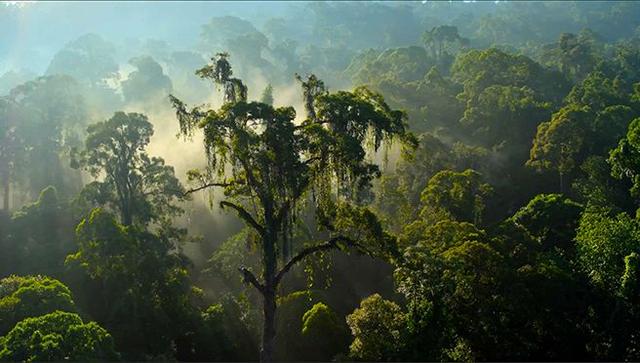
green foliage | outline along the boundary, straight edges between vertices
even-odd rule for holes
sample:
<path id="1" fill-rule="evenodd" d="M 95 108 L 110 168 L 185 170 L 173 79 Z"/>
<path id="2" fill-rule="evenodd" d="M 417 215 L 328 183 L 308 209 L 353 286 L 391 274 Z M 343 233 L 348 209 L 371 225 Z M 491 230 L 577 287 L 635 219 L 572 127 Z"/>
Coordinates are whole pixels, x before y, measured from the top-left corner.
<path id="1" fill-rule="evenodd" d="M 191 288 L 185 258 L 175 251 L 173 243 L 163 234 L 157 235 L 134 225 L 125 226 L 117 222 L 113 215 L 100 209 L 96 209 L 78 225 L 76 232 L 78 251 L 67 257 L 66 264 L 78 274 L 76 284 L 85 284 L 81 298 L 84 307 L 94 318 L 112 332 L 117 345 L 127 359 L 138 359 L 169 356 L 172 342 L 177 341 L 191 329 L 196 312 L 191 304 L 198 292 Z M 139 331 L 139 335 L 131 336 L 130 331 Z"/>
<path id="2" fill-rule="evenodd" d="M 222 204 L 236 209 L 247 224 L 255 228 L 257 224 L 270 223 L 262 213 L 273 213 L 264 209 L 257 215 L 249 217 L 240 206 L 254 192 L 263 207 L 270 205 L 274 212 L 280 210 L 282 214 L 274 216 L 277 223 L 274 232 L 285 234 L 298 207 L 298 202 L 309 190 L 314 189 L 320 205 L 327 202 L 334 180 L 344 187 L 342 194 L 367 187 L 372 179 L 380 174 L 378 167 L 366 160 L 365 144 L 369 143 L 373 150 L 377 150 L 383 141 L 404 135 L 404 114 L 389 107 L 380 95 L 363 88 L 358 88 L 352 92 L 340 91 L 334 94 L 310 93 L 314 100 L 307 106 L 314 110 L 314 116 L 306 120 L 299 127 L 293 124 L 295 113 L 291 107 L 274 108 L 265 104 L 254 102 L 228 102 L 218 111 L 210 111 L 199 125 L 204 129 L 206 149 L 209 163 L 208 175 L 225 178 L 213 183 L 225 186 L 225 195 L 228 199 Z M 194 127 L 196 119 L 180 118 Z M 178 107 L 178 117 L 182 116 L 184 110 Z M 231 165 L 231 173 L 226 165 Z"/>
<path id="3" fill-rule="evenodd" d="M 573 87 L 564 101 L 568 104 L 576 104 L 590 107 L 595 111 L 600 111 L 611 105 L 628 105 L 628 97 L 625 93 L 624 85 L 619 79 L 608 77 L 602 72 L 597 71 L 589 74 L 580 84 Z"/>
<path id="4" fill-rule="evenodd" d="M 637 221 L 622 213 L 615 216 L 609 216 L 604 210 L 586 210 L 581 218 L 576 237 L 580 266 L 596 285 L 613 292 L 617 292 L 625 269 L 625 257 L 638 250 L 640 238 Z"/>
<path id="5" fill-rule="evenodd" d="M 468 39 L 462 37 L 458 34 L 458 30 L 456 26 L 444 25 L 432 28 L 430 31 L 425 31 L 422 38 L 423 41 L 433 56 L 437 58 L 441 58 L 455 51 L 456 46 L 460 48 L 468 45 L 469 41 Z"/>
<path id="6" fill-rule="evenodd" d="M 315 303 L 311 309 L 304 313 L 302 320 L 302 336 L 309 350 L 308 357 L 312 359 L 329 360 L 333 359 L 338 353 L 346 352 L 349 344 L 349 333 L 346 325 L 331 308 L 322 303 Z"/>
<path id="7" fill-rule="evenodd" d="M 501 297 L 494 294 L 504 280 L 503 257 L 487 244 L 476 241 L 466 241 L 461 244 L 451 248 L 442 254 L 443 261 L 446 267 L 443 272 L 444 286 L 451 286 L 449 292 L 444 294 L 443 303 L 457 316 L 453 324 L 459 334 L 466 340 L 476 354 L 481 355 L 488 343 L 499 341 L 497 337 L 500 333 L 499 329 L 498 316 L 484 315 L 482 311 L 500 310 Z"/>
<path id="8" fill-rule="evenodd" d="M 207 333 L 216 338 L 211 339 L 211 342 L 217 344 L 217 349 L 211 349 L 215 352 L 222 351 L 229 342 L 226 343 L 222 323 L 223 325 L 224 310 L 221 304 L 216 304 L 208 307 L 202 314 L 203 320 L 205 327 L 210 331 Z"/>
<path id="9" fill-rule="evenodd" d="M 125 360 L 232 361 L 281 360 L 472 361 L 634 361 L 640 360 L 639 224 L 640 86 L 640 5 L 632 2 L 422 2 L 396 4 L 339 2 L 286 5 L 287 12 L 258 5 L 245 19 L 260 18 L 258 23 L 226 15 L 236 5 L 226 5 L 203 27 L 198 49 L 180 41 L 180 52 L 164 39 L 130 40 L 115 46 L 97 35 L 85 35 L 69 43 L 53 57 L 45 76 L 28 82 L 30 71 L 9 71 L 0 78 L 0 120 L 0 277 L 0 312 L 0 358 L 4 360 L 117 360 L 113 341 Z M 162 117 L 162 98 L 171 91 L 182 137 L 203 136 L 204 155 L 186 162 L 200 168 L 186 174 L 194 189 L 184 190 L 170 166 L 146 153 L 155 129 L 143 114 L 118 112 L 109 119 L 86 128 L 95 116 L 103 119 L 126 103 Z M 200 204 L 185 205 L 186 195 L 216 187 L 208 200 L 236 213 L 246 229 L 224 219 L 206 219 Z M 39 20 L 39 12 L 0 3 L 0 34 L 14 34 L 22 14 Z M 40 67 L 41 58 L 11 46 L 4 66 Z M 294 78 L 301 85 L 300 108 L 274 106 L 273 86 L 287 99 Z M 204 245 L 184 244 L 187 231 L 173 226 L 184 223 L 203 235 Z M 211 102 L 210 84 L 217 86 L 222 105 L 188 108 L 185 103 Z M 121 81 L 118 62 L 128 59 L 135 70 Z M 96 179 L 84 187 L 81 172 L 68 169 L 69 162 Z M 70 153 L 88 131 L 83 151 Z M 250 95 L 247 85 L 268 87 Z M 77 313 L 97 321 L 84 324 Z M 208 263 L 201 250 L 214 251 Z M 338 253 L 355 249 L 360 257 Z M 47 37 L 55 43 L 55 26 Z M 211 63 L 199 68 L 212 53 Z"/>
<path id="10" fill-rule="evenodd" d="M 66 195 L 77 192 L 79 181 L 79 175 L 70 172 L 65 166 L 65 158 L 61 152 L 76 145 L 78 135 L 87 121 L 88 111 L 81 90 L 78 85 L 71 77 L 62 75 L 41 77 L 18 86 L 11 90 L 9 97 L 12 124 L 10 126 L 7 142 L 11 148 L 18 147 L 15 151 L 21 154 L 19 159 L 12 158 L 13 152 L 6 154 L 9 158 L 9 180 L 23 192 L 27 192 L 34 198 L 45 188 L 50 185 L 54 186 L 61 194 Z"/>
<path id="11" fill-rule="evenodd" d="M 84 323 L 77 314 L 59 311 L 37 317 L 27 318 L 18 323 L 0 342 L 0 360 L 19 361 L 59 361 L 63 360 L 80 361 L 92 361 L 96 360 L 105 361 L 118 360 L 119 356 L 114 349 L 113 340 L 108 332 L 94 322 Z"/>
<path id="12" fill-rule="evenodd" d="M 550 103 L 542 101 L 534 91 L 526 86 L 518 87 L 511 85 L 506 86 L 500 85 L 491 85 L 480 92 L 478 96 L 468 101 L 463 117 L 460 121 L 462 125 L 472 130 L 471 135 L 484 146 L 491 147 L 501 144 L 507 144 L 501 146 L 511 154 L 519 154 L 526 158 L 530 141 L 534 135 L 538 124 L 550 116 Z"/>
<path id="13" fill-rule="evenodd" d="M 595 68 L 599 58 L 597 53 L 596 55 L 594 33 L 585 29 L 577 35 L 570 33 L 562 33 L 555 44 L 547 46 L 542 56 L 543 62 L 547 64 L 555 66 L 564 74 L 574 79 L 581 80 Z"/>
<path id="14" fill-rule="evenodd" d="M 350 200 L 359 201 L 361 193 L 370 189 L 372 179 L 381 176 L 378 166 L 367 158 L 367 151 L 374 153 L 379 150 L 383 142 L 389 143 L 397 138 L 410 145 L 414 139 L 405 129 L 406 115 L 401 111 L 392 109 L 381 95 L 361 86 L 352 91 L 327 92 L 322 82 L 313 75 L 304 80 L 300 75 L 296 77 L 301 83 L 308 118 L 299 124 L 294 124 L 295 110 L 291 107 L 274 108 L 268 104 L 246 101 L 246 88 L 240 80 L 231 78 L 232 72 L 225 53 L 220 53 L 213 63 L 197 71 L 199 75 L 225 87 L 224 103 L 220 110 L 202 111 L 197 107 L 189 112 L 181 101 L 172 98 L 183 136 L 191 136 L 194 127 L 203 128 L 207 167 L 206 172 L 192 171 L 202 184 L 199 189 L 215 186 L 223 187 L 225 199 L 219 205 L 233 209 L 248 227 L 258 236 L 263 268 L 262 282 L 246 267 L 240 268 L 245 283 L 250 283 L 261 293 L 264 306 L 263 340 L 261 360 L 270 360 L 274 358 L 276 329 L 275 319 L 277 290 L 284 275 L 297 263 L 316 253 L 343 246 L 358 247 L 364 251 L 373 243 L 372 249 L 385 251 L 393 239 L 386 235 L 374 215 L 364 209 L 352 208 L 345 201 Z M 307 198 L 312 193 L 319 225 L 332 234 L 328 241 L 298 250 L 292 246 L 292 235 Z M 336 223 L 326 217 L 335 211 L 335 199 L 342 199 L 345 207 L 337 210 Z"/>
<path id="15" fill-rule="evenodd" d="M 152 58 L 148 56 L 133 58 L 129 62 L 132 66 L 137 67 L 135 71 L 131 72 L 126 80 L 121 83 L 122 91 L 124 98 L 127 102 L 138 102 L 142 103 L 146 102 L 155 101 L 160 98 L 166 98 L 172 91 L 172 83 L 170 78 L 164 74 L 161 66 Z"/>
<path id="16" fill-rule="evenodd" d="M 384 80 L 400 82 L 407 82 L 422 79 L 434 63 L 430 61 L 424 48 L 415 46 L 412 47 L 391 49 L 378 53 L 372 50 L 367 51 L 359 57 L 354 58 L 353 62 L 345 71 L 351 74 L 355 84 L 377 84 Z"/>
<path id="17" fill-rule="evenodd" d="M 369 50 L 354 59 L 352 63 L 345 72 L 351 75 L 355 84 L 366 84 L 376 90 L 382 92 L 391 105 L 402 107 L 408 112 L 410 125 L 413 131 L 431 130 L 440 127 L 449 128 L 458 123 L 463 111 L 463 104 L 455 97 L 463 88 L 442 75 L 448 74 L 448 65 L 436 64 L 424 54 L 424 49 L 419 47 L 389 49 L 379 54 L 373 50 Z"/>
<path id="18" fill-rule="evenodd" d="M 613 51 L 615 55 L 610 61 L 610 63 L 622 80 L 623 80 L 627 83 L 632 83 L 639 79 L 640 79 L 640 73 L 638 73 L 638 62 L 640 59 L 640 49 L 638 49 L 637 44 L 635 46 L 627 42 L 622 42 L 616 46 Z"/>
<path id="19" fill-rule="evenodd" d="M 202 311 L 199 322 L 191 344 L 186 346 L 188 351 L 178 354 L 183 360 L 202 361 L 248 361 L 257 359 L 257 348 L 253 336 L 244 323 L 242 313 L 235 302 L 225 297 L 222 303 L 212 304 Z"/>
<path id="20" fill-rule="evenodd" d="M 633 252 L 627 256 L 625 256 L 624 261 L 625 268 L 621 280 L 621 288 L 620 292 L 622 296 L 632 302 L 637 302 L 638 300 L 640 290 L 638 290 L 640 281 L 638 275 L 640 267 L 640 258 L 636 252 Z"/>
<path id="21" fill-rule="evenodd" d="M 464 93 L 460 96 L 467 100 L 472 99 L 479 96 L 484 89 L 493 85 L 499 85 L 519 87 L 527 86 L 537 94 L 544 96 L 544 100 L 557 101 L 563 97 L 567 89 L 567 85 L 559 74 L 548 70 L 526 56 L 509 54 L 494 48 L 482 50 L 472 50 L 457 57 L 451 69 L 452 78 L 458 82 L 464 84 Z"/>
<path id="22" fill-rule="evenodd" d="M 487 150 L 479 147 L 471 147 L 459 142 L 449 145 L 439 138 L 431 134 L 425 133 L 420 136 L 417 148 L 413 151 L 410 159 L 399 161 L 395 173 L 385 173 L 381 179 L 381 184 L 376 189 L 376 209 L 383 214 L 386 218 L 390 218 L 390 225 L 395 226 L 399 229 L 408 221 L 415 220 L 423 206 L 421 202 L 421 196 L 429 181 L 440 171 L 449 170 L 455 172 L 461 172 L 488 163 L 489 155 Z"/>
<path id="23" fill-rule="evenodd" d="M 583 176 L 579 178 L 573 183 L 572 188 L 580 198 L 580 200 L 585 202 L 591 205 L 603 208 L 610 208 L 616 211 L 626 211 L 631 212 L 635 210 L 635 204 L 633 198 L 629 198 L 629 189 L 631 189 L 631 182 L 627 179 L 620 179 L 614 178 L 611 174 L 611 165 L 607 162 L 607 158 L 603 156 L 589 156 L 582 164 L 580 168 Z"/>
<path id="24" fill-rule="evenodd" d="M 240 35 L 249 34 L 257 32 L 256 28 L 252 24 L 252 23 L 234 16 L 223 16 L 219 17 L 214 17 L 210 19 L 209 23 L 202 26 L 201 38 L 208 50 L 218 48 L 224 46 L 226 41 L 234 38 Z"/>
<path id="25" fill-rule="evenodd" d="M 633 119 L 635 112 L 630 106 L 629 97 L 625 95 L 618 81 L 607 78 L 601 73 L 596 72 L 591 74 L 580 84 L 574 87 L 566 99 L 567 105 L 554 114 L 551 120 L 540 124 L 531 151 L 530 160 L 526 163 L 539 169 L 546 168 L 557 170 L 561 177 L 561 189 L 563 189 L 562 176 L 569 175 L 586 160 L 589 155 L 597 155 L 604 156 L 623 137 L 629 123 Z"/>
<path id="26" fill-rule="evenodd" d="M 397 97 L 401 99 L 405 99 L 412 105 L 418 106 L 419 112 L 413 115 L 409 110 L 412 129 L 422 130 L 426 128 L 447 128 L 451 129 L 459 120 L 463 113 L 464 107 L 463 103 L 456 96 L 462 91 L 462 87 L 444 76 L 433 66 L 423 78 L 414 83 L 410 83 L 400 89 L 401 93 Z M 383 88 L 386 92 L 393 92 L 394 89 Z M 427 125 L 419 124 L 415 121 L 421 121 Z"/>
<path id="27" fill-rule="evenodd" d="M 531 151 L 531 156 L 527 163 L 528 165 L 542 169 L 547 168 L 557 170 L 561 176 L 570 172 L 579 164 L 576 160 L 583 149 L 586 136 L 583 124 L 586 123 L 590 115 L 588 109 L 575 106 L 570 106 L 562 109 L 554 114 L 551 121 L 540 124 Z"/>
<path id="28" fill-rule="evenodd" d="M 575 233 L 582 210 L 582 206 L 560 194 L 541 194 L 532 199 L 529 203 L 518 211 L 512 218 L 515 223 L 525 228 L 540 244 L 545 249 L 551 249 L 557 247 L 565 251 L 573 251 L 573 238 L 575 237 Z"/>
<path id="29" fill-rule="evenodd" d="M 402 360 L 427 359 L 431 360 L 478 359 L 526 360 L 534 356 L 556 359 L 585 354 L 585 341 L 583 337 L 589 302 L 579 303 L 574 300 L 586 293 L 585 282 L 571 270 L 571 265 L 562 256 L 531 240 L 528 233 L 516 225 L 507 223 L 487 231 L 480 230 L 470 223 L 445 220 L 431 226 L 420 220 L 408 225 L 401 238 L 404 254 L 395 272 L 397 288 L 406 298 L 408 311 Z M 563 315 L 563 323 L 558 323 L 553 317 Z M 506 350 L 494 350 L 494 346 L 510 347 Z M 550 346 L 555 347 L 550 351 L 545 350 Z M 572 322 L 568 327 L 566 321 Z"/>
<path id="30" fill-rule="evenodd" d="M 332 232 L 344 235 L 356 242 L 356 246 L 349 246 L 349 244 L 337 244 L 341 248 L 356 247 L 359 251 L 368 255 L 386 260 L 392 260 L 397 257 L 396 241 L 394 236 L 386 232 L 384 227 L 375 214 L 365 207 L 359 207 L 346 203 L 339 203 L 334 205 L 328 205 L 328 213 L 323 211 L 318 214 L 318 221 L 321 226 Z"/>
<path id="31" fill-rule="evenodd" d="M 211 256 L 208 262 L 207 273 L 215 278 L 224 280 L 225 283 L 233 286 L 240 290 L 242 289 L 242 279 L 237 270 L 237 266 L 242 265 L 256 269 L 259 267 L 259 256 L 257 248 L 258 244 L 257 238 L 259 237 L 248 228 L 244 228 L 241 232 L 230 237 L 221 244 Z"/>
<path id="32" fill-rule="evenodd" d="M 418 43 L 421 30 L 421 26 L 418 19 L 412 15 L 413 9 L 409 6 L 393 6 L 389 4 L 377 3 L 358 4 L 352 3 L 312 3 L 304 10 L 314 15 L 311 30 L 317 42 L 321 42 L 329 46 L 337 47 L 342 46 L 356 48 L 382 47 L 386 48 L 398 44 L 414 44 Z"/>
<path id="33" fill-rule="evenodd" d="M 72 312 L 77 311 L 69 288 L 57 280 L 43 276 L 17 276 L 13 275 L 0 280 L 0 336 L 6 334 L 13 328 L 15 324 L 29 317 L 44 315 L 59 310 Z"/>
<path id="34" fill-rule="evenodd" d="M 432 223 L 446 219 L 451 219 L 476 223 L 476 224 L 481 222 L 485 206 L 485 200 L 491 191 L 491 187 L 487 184 L 482 182 L 481 175 L 473 170 L 469 169 L 463 172 L 459 173 L 447 170 L 439 172 L 430 179 L 421 196 L 422 205 L 424 206 L 421 212 L 422 218 Z"/>
<path id="35" fill-rule="evenodd" d="M 615 149 L 611 150 L 609 161 L 611 165 L 611 172 L 614 177 L 619 178 L 629 178 L 632 183 L 631 194 L 636 197 L 640 194 L 640 176 L 636 171 L 638 166 L 640 151 L 640 118 L 636 118 L 630 123 L 627 135 L 619 141 L 618 145 Z"/>
<path id="36" fill-rule="evenodd" d="M 420 228 L 415 223 L 409 226 L 403 237 L 407 242 L 402 262 L 398 267 L 395 274 L 399 292 L 403 293 L 409 303 L 411 315 L 411 322 L 409 332 L 416 334 L 427 334 L 423 339 L 418 336 L 408 337 L 409 351 L 418 349 L 423 352 L 428 352 L 430 359 L 447 359 L 442 349 L 453 348 L 457 342 L 456 335 L 470 345 L 475 353 L 487 352 L 483 345 L 498 339 L 499 326 L 495 320 L 497 316 L 485 316 L 482 311 L 495 311 L 498 316 L 501 309 L 501 298 L 498 293 L 505 273 L 503 257 L 489 245 L 485 233 L 470 224 L 451 221 L 442 221 L 434 226 Z M 431 333 L 427 333 L 431 325 L 438 326 L 441 330 Z M 414 344 L 426 344 L 422 348 Z"/>
<path id="37" fill-rule="evenodd" d="M 377 361 L 390 360 L 397 356 L 398 350 L 402 343 L 401 334 L 401 330 L 404 323 L 404 315 L 400 307 L 392 301 L 384 300 L 379 294 L 375 294 L 368 297 L 362 301 L 359 308 L 355 309 L 353 313 L 347 316 L 347 322 L 354 338 L 353 342 L 351 343 L 349 357 L 355 360 L 366 361 Z"/>
<path id="38" fill-rule="evenodd" d="M 224 47 L 237 59 L 250 60 L 252 64 L 268 71 L 272 70 L 272 65 L 261 57 L 262 51 L 268 49 L 268 45 L 269 41 L 265 35 L 257 31 L 254 32 L 243 34 L 226 41 Z"/>
<path id="39" fill-rule="evenodd" d="M 64 271 L 63 262 L 66 255 L 73 250 L 73 229 L 76 222 L 67 203 L 62 201 L 54 187 L 48 187 L 40 193 L 38 200 L 33 203 L 25 205 L 14 213 L 10 221 L 6 222 L 7 242 L 12 245 L 11 249 L 12 263 L 19 264 L 19 267 L 5 272 L 14 273 L 46 274 L 50 276 L 61 277 Z"/>
<path id="40" fill-rule="evenodd" d="M 303 326 L 303 317 L 306 312 L 311 309 L 317 299 L 316 294 L 310 290 L 302 290 L 300 291 L 295 291 L 279 297 L 277 301 L 278 307 L 278 315 L 276 323 L 277 331 L 277 343 L 276 356 L 277 360 L 289 361 L 294 360 L 314 360 L 318 359 L 317 354 L 327 352 L 316 351 L 314 346 L 315 342 L 309 345 L 310 341 L 306 341 L 302 332 Z"/>
<path id="41" fill-rule="evenodd" d="M 184 199 L 184 190 L 179 181 L 174 175 L 173 167 L 166 165 L 162 158 L 148 156 L 145 151 L 153 132 L 153 126 L 144 114 L 117 112 L 110 119 L 91 125 L 87 130 L 88 134 L 85 144 L 85 150 L 79 154 L 74 166 L 87 170 L 95 178 L 104 176 L 102 181 L 95 181 L 87 185 L 82 192 L 84 199 L 94 206 L 104 206 L 118 212 L 123 224 L 128 225 L 135 223 L 145 224 L 166 222 L 167 218 L 178 215 L 183 211 L 176 203 Z"/>
<path id="42" fill-rule="evenodd" d="M 73 77 L 79 81 L 88 83 L 92 85 L 100 84 L 104 79 L 112 77 L 116 75 L 118 71 L 118 65 L 114 59 L 116 51 L 114 45 L 95 34 L 86 34 L 66 44 L 64 48 L 55 54 L 48 67 L 46 75 L 58 75 L 65 74 Z"/>
<path id="43" fill-rule="evenodd" d="M 206 65 L 196 71 L 196 75 L 204 79 L 211 79 L 217 85 L 223 88 L 223 99 L 225 103 L 230 102 L 243 101 L 247 101 L 247 88 L 240 79 L 231 77 L 233 73 L 231 66 L 228 60 L 229 53 L 216 53 L 216 58 L 212 58 L 213 64 Z M 184 130 L 196 126 L 183 122 L 184 117 L 188 117 L 189 113 L 183 110 L 184 105 L 178 100 L 170 96 L 171 99 L 180 115 L 179 119 L 181 126 L 181 130 L 184 134 Z M 204 116 L 198 111 L 190 116 L 198 118 Z"/>

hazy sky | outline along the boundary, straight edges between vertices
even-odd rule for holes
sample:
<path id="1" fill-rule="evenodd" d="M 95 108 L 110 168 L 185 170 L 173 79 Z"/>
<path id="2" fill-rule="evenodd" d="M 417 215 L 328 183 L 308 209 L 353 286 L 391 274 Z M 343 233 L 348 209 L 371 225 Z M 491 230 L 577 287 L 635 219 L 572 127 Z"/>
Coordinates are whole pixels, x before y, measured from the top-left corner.
<path id="1" fill-rule="evenodd" d="M 68 42 L 86 33 L 96 33 L 114 42 L 121 42 L 131 39 L 157 38 L 165 40 L 177 48 L 191 48 L 198 39 L 201 26 L 214 16 L 229 15 L 239 16 L 257 23 L 284 11 L 297 3 L 262 1 L 221 2 L 175 1 L 147 2 L 105 1 L 85 2 L 3 2 L 0 6 L 0 74 L 11 68 L 26 68 L 41 74 L 45 70 L 52 56 Z"/>

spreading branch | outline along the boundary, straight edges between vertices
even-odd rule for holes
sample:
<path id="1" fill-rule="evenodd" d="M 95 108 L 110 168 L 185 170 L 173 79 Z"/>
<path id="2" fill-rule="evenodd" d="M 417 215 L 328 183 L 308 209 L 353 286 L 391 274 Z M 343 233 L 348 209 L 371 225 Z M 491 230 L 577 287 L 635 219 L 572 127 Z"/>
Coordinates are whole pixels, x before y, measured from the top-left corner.
<path id="1" fill-rule="evenodd" d="M 285 274 L 296 264 L 304 259 L 308 256 L 318 252 L 325 251 L 338 248 L 338 244 L 341 242 L 353 247 L 357 246 L 356 242 L 349 238 L 344 236 L 336 236 L 325 242 L 314 246 L 308 247 L 299 252 L 296 256 L 292 257 L 283 267 L 277 274 L 274 281 L 274 286 L 277 286 Z"/>
<path id="2" fill-rule="evenodd" d="M 183 194 L 183 196 L 187 196 L 193 193 L 206 189 L 213 187 L 228 187 L 234 184 L 230 183 L 208 183 L 192 189 L 186 190 Z"/>
<path id="3" fill-rule="evenodd" d="M 252 285 L 262 293 L 264 293 L 265 287 L 260 283 L 252 272 L 248 269 L 244 267 L 242 267 L 238 268 L 243 277 L 243 282 Z"/>
<path id="4" fill-rule="evenodd" d="M 229 207 L 235 210 L 240 218 L 244 220 L 248 224 L 252 227 L 262 236 L 264 236 L 265 232 L 263 227 L 259 224 L 247 210 L 240 206 L 236 204 L 226 201 L 220 201 L 220 207 L 224 209 L 225 207 Z"/>

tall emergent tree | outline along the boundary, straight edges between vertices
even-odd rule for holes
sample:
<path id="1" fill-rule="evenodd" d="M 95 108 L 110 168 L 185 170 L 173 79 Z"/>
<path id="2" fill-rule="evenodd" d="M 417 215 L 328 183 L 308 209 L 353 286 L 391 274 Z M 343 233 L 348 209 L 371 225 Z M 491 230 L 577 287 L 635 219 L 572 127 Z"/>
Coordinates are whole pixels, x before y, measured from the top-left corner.
<path id="1" fill-rule="evenodd" d="M 318 252 L 339 248 L 353 247 L 369 254 L 380 253 L 395 245 L 393 239 L 385 233 L 373 214 L 348 203 L 358 192 L 368 188 L 372 179 L 380 175 L 379 168 L 367 158 L 367 144 L 374 150 L 396 138 L 410 145 L 414 138 L 405 130 L 405 114 L 388 106 L 380 95 L 365 88 L 329 93 L 315 76 L 300 80 L 303 87 L 308 118 L 300 123 L 294 122 L 295 110 L 291 107 L 274 108 L 268 104 L 247 101 L 246 88 L 239 79 L 231 78 L 232 71 L 226 54 L 219 54 L 212 63 L 197 71 L 201 77 L 212 80 L 224 90 L 224 105 L 218 110 L 204 110 L 200 107 L 188 110 L 183 102 L 171 96 L 184 137 L 190 137 L 195 126 L 203 129 L 208 166 L 205 172 L 191 172 L 191 177 L 201 183 L 194 191 L 215 187 L 224 188 L 225 199 L 220 202 L 221 207 L 233 209 L 255 234 L 262 257 L 262 276 L 257 276 L 245 266 L 239 268 L 245 282 L 254 286 L 262 295 L 264 320 L 261 361 L 272 361 L 274 356 L 275 322 L 277 290 L 285 274 L 297 263 Z M 291 246 L 292 236 L 300 211 L 308 200 L 313 201 L 316 215 L 326 240 L 312 241 L 304 246 Z"/>
<path id="2" fill-rule="evenodd" d="M 183 199 L 184 189 L 174 174 L 173 167 L 165 164 L 161 157 L 150 157 L 145 151 L 153 132 L 153 126 L 144 114 L 117 112 L 110 119 L 89 126 L 87 130 L 88 135 L 85 143 L 86 149 L 77 154 L 72 166 L 83 168 L 96 177 L 104 176 L 103 181 L 95 181 L 85 186 L 82 193 L 86 200 L 98 206 L 108 205 L 120 215 L 121 223 L 128 226 L 134 223 L 145 225 L 151 222 L 160 222 L 181 212 L 176 203 Z"/>
<path id="3" fill-rule="evenodd" d="M 67 257 L 65 262 L 77 284 L 81 284 L 79 300 L 87 302 L 83 309 L 112 332 L 115 341 L 126 360 L 159 359 L 183 350 L 189 343 L 186 337 L 192 332 L 196 311 L 189 302 L 192 297 L 186 257 L 181 253 L 180 246 L 186 236 L 186 230 L 172 226 L 172 218 L 183 213 L 178 203 L 184 199 L 185 190 L 174 174 L 173 167 L 165 164 L 162 158 L 149 156 L 146 150 L 153 132 L 153 126 L 144 114 L 117 112 L 110 119 L 88 126 L 84 150 L 75 155 L 75 167 L 81 167 L 97 179 L 85 186 L 79 200 L 85 202 L 87 209 L 93 208 L 76 228 L 77 251 Z M 130 331 L 141 332 L 132 337 Z"/>

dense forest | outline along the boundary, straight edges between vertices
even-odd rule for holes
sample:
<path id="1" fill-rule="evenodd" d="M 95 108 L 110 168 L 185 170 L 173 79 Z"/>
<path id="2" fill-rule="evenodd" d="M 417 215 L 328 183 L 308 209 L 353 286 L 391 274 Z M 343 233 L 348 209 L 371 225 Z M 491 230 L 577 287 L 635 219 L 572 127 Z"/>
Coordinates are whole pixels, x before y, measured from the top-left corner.
<path id="1" fill-rule="evenodd" d="M 561 361 L 640 361 L 640 2 L 431 2 L 11 2 L 0 2 L 0 360 L 5 361 Z"/>

